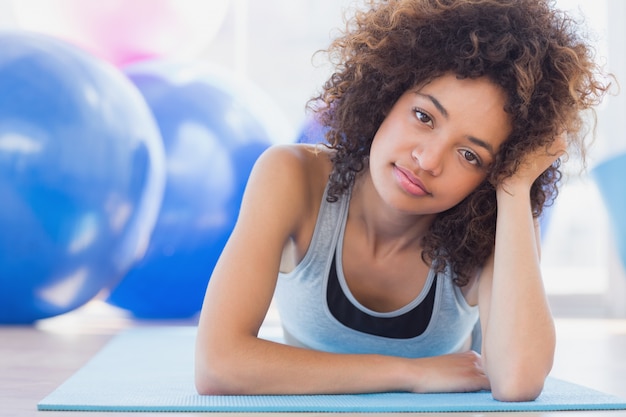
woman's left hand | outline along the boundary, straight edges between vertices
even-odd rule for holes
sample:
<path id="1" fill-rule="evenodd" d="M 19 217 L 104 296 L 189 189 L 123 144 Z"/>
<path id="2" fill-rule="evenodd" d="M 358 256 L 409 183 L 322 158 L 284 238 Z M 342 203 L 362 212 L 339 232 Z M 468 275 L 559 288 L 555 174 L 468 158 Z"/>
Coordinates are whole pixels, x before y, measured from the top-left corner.
<path id="1" fill-rule="evenodd" d="M 541 146 L 528 154 L 524 158 L 520 163 L 516 172 L 510 177 L 505 179 L 501 186 L 505 190 L 510 192 L 509 187 L 514 187 L 521 185 L 528 187 L 532 186 L 533 182 L 560 157 L 566 153 L 567 147 L 566 133 L 564 132 L 555 138 L 555 140 L 548 146 Z"/>

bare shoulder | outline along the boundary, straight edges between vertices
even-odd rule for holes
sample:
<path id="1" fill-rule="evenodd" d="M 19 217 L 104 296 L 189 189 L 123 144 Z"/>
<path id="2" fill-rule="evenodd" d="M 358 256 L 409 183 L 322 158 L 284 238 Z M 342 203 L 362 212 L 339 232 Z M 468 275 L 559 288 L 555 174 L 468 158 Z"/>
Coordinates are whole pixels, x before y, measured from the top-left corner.
<path id="1" fill-rule="evenodd" d="M 304 144 L 288 144 L 284 145 L 276 145 L 269 148 L 260 156 L 251 175 L 250 186 L 265 189 L 272 194 L 279 193 L 290 200 L 294 198 L 303 203 L 310 199 L 317 200 L 322 193 L 332 166 L 330 159 L 331 151 L 323 146 Z"/>
<path id="2" fill-rule="evenodd" d="M 303 170 L 303 174 L 311 174 L 315 171 L 320 169 L 329 171 L 331 166 L 330 157 L 332 151 L 322 145 L 302 144 L 283 144 L 281 145 L 275 145 L 267 149 L 260 157 L 258 163 L 263 164 L 274 164 L 279 167 L 287 169 L 293 169 L 295 174 L 298 170 Z"/>

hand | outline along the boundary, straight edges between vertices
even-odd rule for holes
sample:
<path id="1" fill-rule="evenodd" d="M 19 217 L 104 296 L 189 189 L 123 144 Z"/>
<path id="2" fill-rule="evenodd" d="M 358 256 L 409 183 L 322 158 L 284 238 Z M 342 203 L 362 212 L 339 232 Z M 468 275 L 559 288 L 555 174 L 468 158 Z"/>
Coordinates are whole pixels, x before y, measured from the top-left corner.
<path id="1" fill-rule="evenodd" d="M 542 146 L 527 154 L 520 163 L 517 171 L 510 177 L 504 180 L 500 187 L 507 191 L 513 191 L 510 189 L 521 185 L 530 188 L 535 180 L 559 158 L 566 153 L 567 148 L 566 133 L 564 132 L 555 138 L 555 139 L 548 147 Z"/>
<path id="2" fill-rule="evenodd" d="M 461 353 L 444 355 L 435 357 L 416 359 L 412 362 L 417 366 L 415 372 L 419 377 L 419 381 L 412 387 L 411 391 L 420 393 L 453 392 L 471 392 L 490 389 L 490 383 L 483 369 L 481 356 L 473 351 L 469 351 Z"/>

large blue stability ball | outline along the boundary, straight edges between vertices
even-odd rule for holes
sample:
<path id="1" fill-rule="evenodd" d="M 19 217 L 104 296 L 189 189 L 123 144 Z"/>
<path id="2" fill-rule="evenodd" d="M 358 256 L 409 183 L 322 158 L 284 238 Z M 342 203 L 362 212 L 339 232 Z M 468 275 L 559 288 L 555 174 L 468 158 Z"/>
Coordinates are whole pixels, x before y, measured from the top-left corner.
<path id="1" fill-rule="evenodd" d="M 260 154 L 272 143 L 269 134 L 268 121 L 258 119 L 253 111 L 254 102 L 246 95 L 246 90 L 253 97 L 252 91 L 238 88 L 235 80 L 202 67 L 171 63 L 157 60 L 126 67 L 124 71 L 143 94 L 159 125 L 166 150 L 167 166 L 167 178 L 164 199 L 146 256 L 133 267 L 107 299 L 111 304 L 126 309 L 136 317 L 148 319 L 183 319 L 192 317 L 200 311 L 206 287 L 215 264 L 235 224 L 244 189 L 253 165 Z"/>
<path id="2" fill-rule="evenodd" d="M 158 128 L 144 99 L 130 81 L 116 69 L 70 45 L 48 37 L 21 32 L 2 32 L 0 36 L 0 323 L 28 323 L 67 312 L 84 304 L 106 287 L 115 284 L 143 254 L 155 223 L 165 184 L 165 155 Z"/>
<path id="3" fill-rule="evenodd" d="M 296 140 L 297 143 L 314 144 L 327 144 L 328 142 L 325 136 L 329 128 L 324 126 L 316 119 L 315 115 L 310 115 L 312 116 L 307 117 L 301 127 Z"/>
<path id="4" fill-rule="evenodd" d="M 596 182 L 608 214 L 611 231 L 615 240 L 617 251 L 623 266 L 626 268 L 626 187 L 623 182 L 626 178 L 626 153 L 622 153 L 605 160 L 596 166 L 591 172 L 593 178 Z"/>

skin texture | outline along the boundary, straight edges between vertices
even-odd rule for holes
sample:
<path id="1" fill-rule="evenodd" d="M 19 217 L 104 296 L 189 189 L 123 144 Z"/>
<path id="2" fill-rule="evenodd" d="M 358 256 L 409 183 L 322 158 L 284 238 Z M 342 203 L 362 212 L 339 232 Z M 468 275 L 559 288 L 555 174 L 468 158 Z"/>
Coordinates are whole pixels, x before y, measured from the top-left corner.
<path id="1" fill-rule="evenodd" d="M 200 394 L 270 394 L 390 392 L 463 392 L 489 388 L 496 399 L 504 401 L 534 400 L 540 393 L 554 357 L 555 333 L 541 277 L 538 218 L 546 202 L 556 196 L 561 154 L 585 150 L 582 112 L 592 109 L 609 87 L 597 78 L 601 72 L 593 62 L 591 48 L 577 35 L 575 23 L 542 0 L 388 0 L 367 2 L 327 51 L 336 69 L 312 103 L 319 122 L 327 128 L 328 146 L 284 145 L 272 147 L 259 158 L 247 184 L 237 224 L 211 276 L 199 322 L 196 352 L 196 387 Z M 381 312 L 397 310 L 422 291 L 429 270 L 449 266 L 469 305 L 478 305 L 483 334 L 481 355 L 471 351 L 413 359 L 379 355 L 337 354 L 304 349 L 259 339 L 257 335 L 272 300 L 279 271 L 288 272 L 304 258 L 310 243 L 326 184 L 330 183 L 330 202 L 352 188 L 343 246 L 343 273 L 353 295 L 366 307 Z"/>
<path id="2" fill-rule="evenodd" d="M 400 390 L 419 392 L 468 391 L 491 388 L 497 398 L 505 400 L 527 399 L 538 395 L 551 364 L 554 348 L 554 331 L 541 282 L 537 243 L 537 232 L 530 208 L 529 185 L 558 155 L 533 154 L 500 194 L 503 202 L 512 207 L 510 215 L 502 217 L 502 249 L 485 267 L 482 274 L 464 289 L 468 302 L 479 305 L 485 333 L 484 356 L 469 351 L 433 358 L 407 359 L 375 355 L 339 355 L 274 344 L 256 337 L 271 301 L 283 253 L 290 248 L 296 265 L 308 249 L 331 164 L 332 150 L 304 145 L 284 145 L 270 149 L 258 160 L 245 195 L 239 221 L 211 278 L 199 325 L 196 374 L 198 391 L 204 394 L 257 394 L 369 392 Z M 503 111 L 504 93 L 487 79 L 460 80 L 450 73 L 402 96 L 391 110 L 373 141 L 370 166 L 355 183 L 346 228 L 344 260 L 344 273 L 352 292 L 366 306 L 384 312 L 403 306 L 422 290 L 429 267 L 421 258 L 421 238 L 438 212 L 458 203 L 483 180 L 492 157 L 488 149 L 498 150 L 510 130 L 508 115 Z M 419 181 L 429 192 L 417 191 L 413 181 Z M 496 296 L 508 301 L 500 303 L 493 302 Z M 505 350 L 506 355 L 488 354 Z M 509 353 L 519 354 L 518 362 Z M 516 279 L 523 271 L 525 279 Z M 517 303 L 525 308 L 512 308 Z"/>
<path id="3" fill-rule="evenodd" d="M 399 97 L 412 87 L 422 85 L 450 72 L 461 78 L 486 77 L 504 89 L 507 99 L 505 108 L 511 119 L 511 131 L 489 170 L 487 179 L 460 204 L 437 216 L 424 238 L 424 257 L 440 272 L 447 264 L 453 268 L 457 285 L 464 286 L 492 254 L 495 241 L 495 229 L 497 210 L 495 186 L 516 171 L 525 155 L 541 147 L 548 148 L 562 132 L 567 132 L 568 152 L 585 156 L 587 129 L 583 122 L 583 115 L 593 109 L 607 90 L 608 80 L 594 62 L 593 50 L 581 35 L 584 31 L 576 22 L 544 0 L 388 0 L 384 1 L 365 1 L 365 7 L 349 20 L 345 32 L 330 45 L 327 55 L 337 70 L 326 83 L 321 94 L 309 103 L 320 123 L 328 127 L 327 139 L 335 152 L 330 182 L 331 199 L 348 189 L 367 163 L 371 141 L 382 122 Z M 558 162 L 538 176 L 531 188 L 531 205 L 534 218 L 556 197 L 561 174 Z"/>

